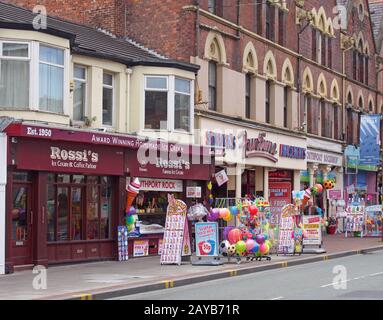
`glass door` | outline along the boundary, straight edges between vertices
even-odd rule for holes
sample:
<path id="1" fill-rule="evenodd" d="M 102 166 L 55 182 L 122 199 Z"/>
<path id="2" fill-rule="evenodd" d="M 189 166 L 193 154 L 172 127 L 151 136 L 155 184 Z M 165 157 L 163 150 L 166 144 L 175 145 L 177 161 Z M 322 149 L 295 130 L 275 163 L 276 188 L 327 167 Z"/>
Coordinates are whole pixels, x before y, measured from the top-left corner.
<path id="1" fill-rule="evenodd" d="M 12 248 L 15 265 L 26 265 L 32 263 L 32 234 L 33 214 L 31 210 L 30 187 L 29 185 L 19 184 L 14 184 L 12 192 L 12 209 L 11 213 L 12 217 Z"/>

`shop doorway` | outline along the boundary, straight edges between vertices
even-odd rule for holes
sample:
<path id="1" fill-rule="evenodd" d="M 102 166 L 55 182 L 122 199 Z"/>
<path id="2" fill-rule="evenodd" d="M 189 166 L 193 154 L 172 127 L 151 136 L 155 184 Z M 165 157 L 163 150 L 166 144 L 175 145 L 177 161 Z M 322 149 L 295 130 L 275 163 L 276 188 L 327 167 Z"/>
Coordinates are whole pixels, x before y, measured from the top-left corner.
<path id="1" fill-rule="evenodd" d="M 32 265 L 33 234 L 32 231 L 33 219 L 33 215 L 31 201 L 31 186 L 27 184 L 14 183 L 12 191 L 12 208 L 11 212 L 12 216 L 12 254 L 15 265 Z"/>

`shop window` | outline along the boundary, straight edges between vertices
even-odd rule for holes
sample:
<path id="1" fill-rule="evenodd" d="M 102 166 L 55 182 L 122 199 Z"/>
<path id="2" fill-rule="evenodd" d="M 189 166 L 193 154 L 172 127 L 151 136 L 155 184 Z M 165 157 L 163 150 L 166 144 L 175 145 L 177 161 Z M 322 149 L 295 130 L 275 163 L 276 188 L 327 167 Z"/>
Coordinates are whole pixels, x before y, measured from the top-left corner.
<path id="1" fill-rule="evenodd" d="M 186 132 L 190 132 L 192 128 L 192 115 L 194 111 L 193 85 L 192 81 L 171 76 L 147 76 L 145 79 L 145 118 L 144 123 L 145 129 L 152 130 L 186 131 Z"/>
<path id="2" fill-rule="evenodd" d="M 91 176 L 87 177 L 80 175 L 74 175 L 69 177 L 70 184 L 59 182 L 63 180 L 58 177 L 51 179 L 47 186 L 47 242 L 62 241 L 71 241 L 90 240 L 109 239 L 110 235 L 112 204 L 112 183 L 110 177 L 103 177 Z"/>
<path id="3" fill-rule="evenodd" d="M 31 182 L 32 178 L 31 179 L 31 174 L 28 172 L 22 172 L 16 171 L 18 172 L 13 172 L 13 181 L 20 182 Z"/>
<path id="4" fill-rule="evenodd" d="M 0 42 L 0 107 L 26 109 L 29 107 L 30 68 L 30 49 L 28 43 Z"/>
<path id="5" fill-rule="evenodd" d="M 28 191 L 27 187 L 23 186 L 14 185 L 12 192 L 13 201 L 12 216 L 12 230 L 13 240 L 18 241 L 27 241 L 29 237 L 28 220 Z"/>
<path id="6" fill-rule="evenodd" d="M 39 79 L 39 106 L 41 110 L 57 113 L 63 113 L 64 101 L 64 50 L 56 48 L 40 45 Z"/>
<path id="7" fill-rule="evenodd" d="M 217 109 L 217 63 L 213 61 L 209 61 L 209 109 L 212 110 L 216 111 Z"/>
<path id="8" fill-rule="evenodd" d="M 57 176 L 57 182 L 60 183 L 70 183 L 70 175 L 66 174 L 60 174 L 58 175 Z"/>
<path id="9" fill-rule="evenodd" d="M 113 121 L 114 99 L 114 77 L 113 75 L 108 73 L 104 73 L 103 76 L 103 95 L 102 116 L 102 121 L 103 125 L 111 126 L 113 125 Z"/>
<path id="10" fill-rule="evenodd" d="M 86 109 L 87 79 L 87 71 L 86 67 L 74 65 L 74 85 L 75 83 L 73 98 L 73 120 L 78 121 L 84 121 L 85 113 Z"/>

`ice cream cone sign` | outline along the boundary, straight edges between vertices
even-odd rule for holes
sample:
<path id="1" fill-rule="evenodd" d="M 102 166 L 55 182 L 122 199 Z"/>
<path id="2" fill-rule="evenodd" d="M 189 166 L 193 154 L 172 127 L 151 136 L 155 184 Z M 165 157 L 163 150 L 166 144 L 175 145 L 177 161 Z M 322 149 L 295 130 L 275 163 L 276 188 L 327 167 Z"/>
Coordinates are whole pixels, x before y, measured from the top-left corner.
<path id="1" fill-rule="evenodd" d="M 135 178 L 127 187 L 127 198 L 125 211 L 127 215 L 132 205 L 134 200 L 138 194 L 141 186 L 140 182 L 138 178 Z"/>

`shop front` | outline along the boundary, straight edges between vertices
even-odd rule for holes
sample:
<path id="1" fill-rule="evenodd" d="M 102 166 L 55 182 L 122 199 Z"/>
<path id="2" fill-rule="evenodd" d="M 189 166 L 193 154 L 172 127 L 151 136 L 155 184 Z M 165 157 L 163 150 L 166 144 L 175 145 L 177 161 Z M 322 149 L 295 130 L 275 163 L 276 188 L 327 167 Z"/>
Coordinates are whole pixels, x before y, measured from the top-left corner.
<path id="1" fill-rule="evenodd" d="M 291 203 L 292 191 L 300 187 L 300 170 L 306 170 L 306 138 L 302 135 L 266 128 L 255 128 L 251 126 L 247 127 L 239 124 L 227 123 L 206 117 L 202 117 L 198 120 L 201 127 L 200 143 L 215 152 L 215 164 L 225 169 L 230 180 L 225 184 L 229 196 L 238 198 L 245 197 L 265 197 L 270 203 L 274 211 L 280 210 L 284 204 Z"/>
<path id="2" fill-rule="evenodd" d="M 168 203 L 168 195 L 171 194 L 177 199 L 184 201 L 188 207 L 197 203 L 204 203 L 206 206 L 207 188 L 207 183 L 214 174 L 214 166 L 213 168 L 210 154 L 207 149 L 200 148 L 202 154 L 193 153 L 193 150 L 187 146 L 183 147 L 187 149 L 175 151 L 170 150 L 167 154 L 149 160 L 142 158 L 131 152 L 126 152 L 125 157 L 125 166 L 128 173 L 127 184 L 134 178 L 139 178 L 141 184 L 140 191 L 133 202 L 133 206 L 136 210 L 137 217 L 136 228 L 137 232 L 133 234 L 132 238 L 129 244 L 128 251 L 131 256 L 138 256 L 157 255 L 161 254 L 161 247 L 165 230 L 165 225 Z M 135 248 L 143 244 L 147 249 L 144 254 L 137 255 Z"/>
<path id="3" fill-rule="evenodd" d="M 142 179 L 142 191 L 135 204 L 142 214 L 142 224 L 157 224 L 163 227 L 166 211 L 166 194 L 171 193 L 185 200 L 187 187 L 199 187 L 203 190 L 197 200 L 202 201 L 206 181 L 210 179 L 212 164 L 211 158 L 196 164 L 180 159 L 180 153 L 187 157 L 204 158 L 201 148 L 186 145 L 182 146 L 158 141 L 150 141 L 149 154 L 154 150 L 158 157 L 154 163 L 143 164 L 137 162 L 142 150 L 142 146 L 148 144 L 147 140 L 132 136 L 115 135 L 81 130 L 73 130 L 54 128 L 18 122 L 14 122 L 5 129 L 8 137 L 6 199 L 6 264 L 7 272 L 13 272 L 14 268 L 53 264 L 116 259 L 118 251 L 117 244 L 117 229 L 119 225 L 124 224 L 127 178 L 138 177 Z M 160 235 L 149 235 L 149 239 L 154 237 L 155 246 L 151 253 L 157 254 Z"/>
<path id="4" fill-rule="evenodd" d="M 301 190 L 305 190 L 312 187 L 316 184 L 322 184 L 329 179 L 333 180 L 335 183 L 334 191 L 338 190 L 343 194 L 343 158 L 342 145 L 334 142 L 325 141 L 313 138 L 307 138 L 308 145 L 307 154 L 307 167 L 308 169 L 301 172 Z M 324 213 L 327 215 L 328 211 L 327 194 L 324 192 L 313 197 L 313 200 L 307 209 L 309 214 L 318 214 L 318 212 Z"/>

